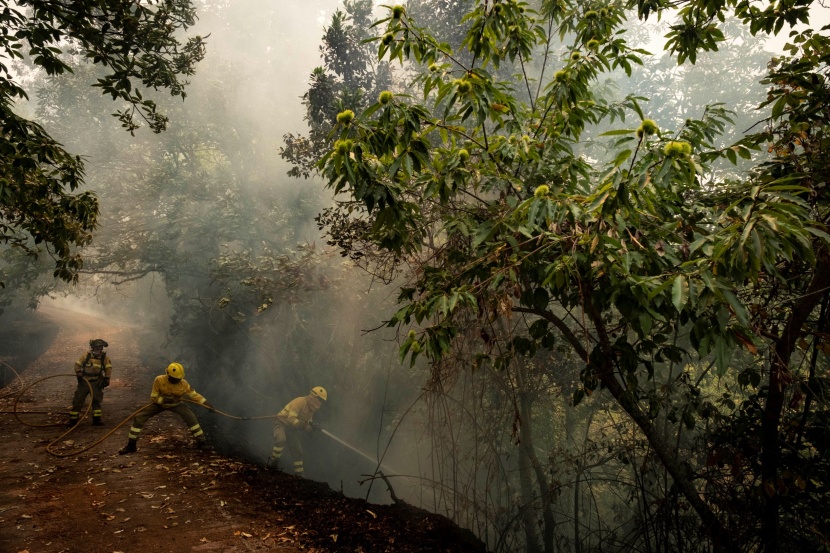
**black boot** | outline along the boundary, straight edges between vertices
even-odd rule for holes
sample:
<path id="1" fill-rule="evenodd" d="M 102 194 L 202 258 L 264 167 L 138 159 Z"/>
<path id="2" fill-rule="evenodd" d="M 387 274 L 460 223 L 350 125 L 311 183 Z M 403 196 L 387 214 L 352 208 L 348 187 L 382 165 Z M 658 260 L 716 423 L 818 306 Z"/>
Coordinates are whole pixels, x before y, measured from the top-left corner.
<path id="1" fill-rule="evenodd" d="M 78 424 L 79 420 L 78 418 L 70 418 L 68 422 L 67 421 L 66 426 L 71 428 L 72 427 L 76 426 Z"/>
<path id="2" fill-rule="evenodd" d="M 127 445 L 118 452 L 120 455 L 129 454 L 133 453 L 137 451 L 137 441 L 133 439 L 129 439 Z"/>
<path id="3" fill-rule="evenodd" d="M 96 426 L 102 426 L 105 424 L 102 422 L 102 418 L 99 416 L 95 417 L 94 415 L 92 424 Z"/>

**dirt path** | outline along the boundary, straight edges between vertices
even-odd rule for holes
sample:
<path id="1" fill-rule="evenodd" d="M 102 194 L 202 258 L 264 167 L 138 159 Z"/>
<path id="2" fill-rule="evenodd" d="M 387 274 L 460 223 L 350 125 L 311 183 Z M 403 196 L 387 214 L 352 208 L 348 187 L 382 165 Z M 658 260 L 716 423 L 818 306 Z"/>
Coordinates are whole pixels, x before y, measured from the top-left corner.
<path id="1" fill-rule="evenodd" d="M 46 452 L 46 445 L 67 430 L 63 427 L 33 428 L 19 424 L 15 418 L 6 414 L 0 424 L 0 436 L 4 445 L 0 457 L 0 520 L 0 551 L 56 552 L 163 551 L 229 551 L 278 550 L 289 552 L 300 550 L 291 546 L 294 537 L 251 510 L 245 501 L 246 487 L 223 490 L 222 479 L 239 471 L 242 465 L 213 454 L 190 449 L 190 439 L 184 424 L 174 415 L 157 416 L 146 425 L 140 452 L 129 457 L 116 454 L 126 441 L 130 413 L 148 401 L 149 389 L 146 384 L 158 371 L 139 363 L 140 328 L 114 324 L 98 317 L 47 309 L 44 314 L 60 327 L 51 345 L 24 373 L 26 382 L 57 374 L 72 374 L 73 361 L 83 354 L 89 338 L 103 336 L 111 343 L 108 351 L 114 365 L 113 377 L 104 399 L 104 427 L 91 426 L 89 416 L 54 449 L 62 453 L 80 449 L 110 432 L 115 425 L 127 419 L 127 423 L 100 445 L 76 456 L 56 457 Z M 50 410 L 58 415 L 30 415 L 22 418 L 37 424 L 51 421 L 66 422 L 75 380 L 71 377 L 50 379 L 26 393 L 18 405 L 18 410 Z M 277 548 L 274 540 L 285 540 L 285 547 Z"/>
<path id="2" fill-rule="evenodd" d="M 20 417 L 33 424 L 65 423 L 75 383 L 71 367 L 93 336 L 106 338 L 114 368 L 111 385 L 107 388 L 103 407 L 105 427 L 92 427 L 89 417 L 51 449 L 66 457 L 51 455 L 45 448 L 67 430 L 65 426 L 31 427 L 19 423 L 11 413 L 14 383 L 0 393 L 0 445 L 0 552 L 56 553 L 165 552 L 218 551 L 225 553 L 248 551 L 302 552 L 449 551 L 483 551 L 484 547 L 467 532 L 460 530 L 443 518 L 405 505 L 380 506 L 345 497 L 320 484 L 268 470 L 209 451 L 194 450 L 185 424 L 172 413 L 155 417 L 144 427 L 138 453 L 124 457 L 116 453 L 125 443 L 131 413 L 148 402 L 150 382 L 162 370 L 141 363 L 152 358 L 140 350 L 152 343 L 141 328 L 57 309 L 45 309 L 28 319 L 16 321 L 12 332 L 0 331 L 0 360 L 12 365 L 31 354 L 44 337 L 42 352 L 25 365 L 25 383 L 61 373 L 69 376 L 48 379 L 28 390 L 18 401 L 17 411 L 49 411 Z M 73 454 L 112 431 L 112 436 L 87 452 Z"/>

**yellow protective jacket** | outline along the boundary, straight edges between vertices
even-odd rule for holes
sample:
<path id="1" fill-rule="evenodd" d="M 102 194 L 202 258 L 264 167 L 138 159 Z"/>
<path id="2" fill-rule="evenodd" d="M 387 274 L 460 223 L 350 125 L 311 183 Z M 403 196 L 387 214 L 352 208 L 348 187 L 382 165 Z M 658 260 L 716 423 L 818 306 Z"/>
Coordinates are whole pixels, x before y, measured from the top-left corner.
<path id="1" fill-rule="evenodd" d="M 287 426 L 307 431 L 311 429 L 311 424 L 314 413 L 320 408 L 319 400 L 311 395 L 298 397 L 289 402 L 277 415 L 276 420 Z"/>
<path id="2" fill-rule="evenodd" d="M 91 351 L 83 355 L 75 362 L 74 368 L 76 375 L 83 377 L 87 380 L 95 380 L 101 377 L 110 377 L 112 370 L 111 360 L 107 354 L 103 353 L 100 358 L 96 358 Z"/>
<path id="3" fill-rule="evenodd" d="M 186 398 L 201 404 L 206 402 L 206 399 L 198 393 L 183 379 L 176 383 L 171 383 L 166 375 L 160 375 L 155 378 L 151 394 L 151 400 L 156 403 L 165 408 L 175 406 L 181 403 L 182 397 Z"/>

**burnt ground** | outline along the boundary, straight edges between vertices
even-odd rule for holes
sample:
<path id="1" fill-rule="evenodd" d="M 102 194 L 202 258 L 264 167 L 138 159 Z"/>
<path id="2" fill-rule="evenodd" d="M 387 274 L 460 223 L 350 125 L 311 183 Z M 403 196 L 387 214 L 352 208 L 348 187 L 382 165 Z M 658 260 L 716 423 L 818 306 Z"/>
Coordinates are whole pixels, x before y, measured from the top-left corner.
<path id="1" fill-rule="evenodd" d="M 39 411 L 19 417 L 33 427 L 22 424 L 10 413 L 21 386 L 18 380 L 8 383 L 10 370 L 0 363 L 6 386 L 0 393 L 0 551 L 13 553 L 142 552 L 166 553 L 216 551 L 225 553 L 250 551 L 301 552 L 484 552 L 484 546 L 470 533 L 445 518 L 402 503 L 381 506 L 345 496 L 322 483 L 306 480 L 208 450 L 194 450 L 185 424 L 173 414 L 161 414 L 146 424 L 137 454 L 121 456 L 116 453 L 124 445 L 131 414 L 146 403 L 152 378 L 162 370 L 140 347 L 143 329 L 53 308 L 46 308 L 18 319 L 0 318 L 0 360 L 22 372 L 23 386 L 33 385 L 18 396 L 17 411 Z M 62 437 L 75 383 L 71 365 L 84 351 L 89 337 L 106 336 L 115 371 L 104 401 L 105 427 L 92 427 L 89 415 L 78 427 Z M 100 443 L 87 451 L 79 451 L 101 439 Z M 68 375 L 41 380 L 52 375 Z"/>

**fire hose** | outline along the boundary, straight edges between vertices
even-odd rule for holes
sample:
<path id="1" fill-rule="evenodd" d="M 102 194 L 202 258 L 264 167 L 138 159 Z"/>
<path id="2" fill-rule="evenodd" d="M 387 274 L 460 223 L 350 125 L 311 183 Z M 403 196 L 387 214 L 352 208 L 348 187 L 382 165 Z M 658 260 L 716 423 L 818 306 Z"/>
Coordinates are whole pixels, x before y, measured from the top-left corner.
<path id="1" fill-rule="evenodd" d="M 70 457 L 87 451 L 100 444 L 128 422 L 141 411 L 154 403 L 144 404 L 124 419 L 103 436 L 91 444 L 79 450 L 70 452 L 61 452 L 51 449 L 79 426 L 77 425 L 71 427 L 49 443 L 45 448 L 47 452 L 56 457 Z M 16 394 L 11 411 L 0 411 L 0 413 L 11 413 L 22 424 L 29 427 L 42 428 L 65 425 L 61 423 L 36 424 L 27 422 L 20 418 L 20 414 L 52 414 L 54 411 L 18 411 L 17 406 L 20 399 L 25 392 L 37 384 L 50 379 L 64 377 L 76 378 L 75 374 L 59 374 L 40 378 L 25 386 Z M 273 419 L 277 414 L 253 417 L 241 417 L 229 414 L 219 410 L 188 399 L 183 399 L 184 402 L 195 404 L 218 414 L 232 419 L 245 421 L 250 420 Z M 91 401 L 78 420 L 83 420 L 88 414 L 92 407 Z M 22 384 L 22 378 L 11 366 L 4 362 L 0 362 L 11 370 Z M 92 385 L 89 381 L 84 380 L 88 387 L 92 396 Z M 0 396 L 0 400 L 10 396 L 15 392 L 11 392 Z"/>
<path id="2" fill-rule="evenodd" d="M 35 424 L 27 422 L 20 418 L 20 414 L 54 414 L 54 411 L 18 411 L 17 406 L 24 393 L 37 384 L 50 379 L 64 377 L 77 377 L 73 374 L 61 374 L 48 376 L 38 379 L 23 387 L 23 380 L 14 368 L 1 360 L 0 363 L 11 369 L 21 384 L 21 390 L 16 393 L 11 411 L 0 410 L 0 413 L 12 413 L 17 420 L 22 424 L 29 427 L 44 428 L 55 426 L 64 426 L 64 423 Z M 75 456 L 92 449 L 103 442 L 140 412 L 154 403 L 150 402 L 137 409 L 99 439 L 81 449 L 69 452 L 62 452 L 52 449 L 55 445 L 76 429 L 79 425 L 72 426 L 46 445 L 45 449 L 49 454 L 61 458 Z M 386 482 L 393 499 L 397 504 L 398 500 L 386 475 L 378 469 L 386 468 L 382 462 L 375 459 L 324 429 L 318 427 L 322 434 L 349 448 L 372 462 L 377 462 L 376 474 Z M 200 406 L 208 410 L 231 419 L 243 421 L 270 419 L 276 418 L 277 414 L 271 415 L 248 417 L 236 416 L 182 397 L 182 401 Z M 83 420 L 88 414 L 92 407 L 91 401 L 78 420 Z M 9 397 L 15 392 L 11 392 L 0 395 L 0 400 Z M 92 395 L 92 383 L 84 379 L 89 389 L 90 395 Z"/>

